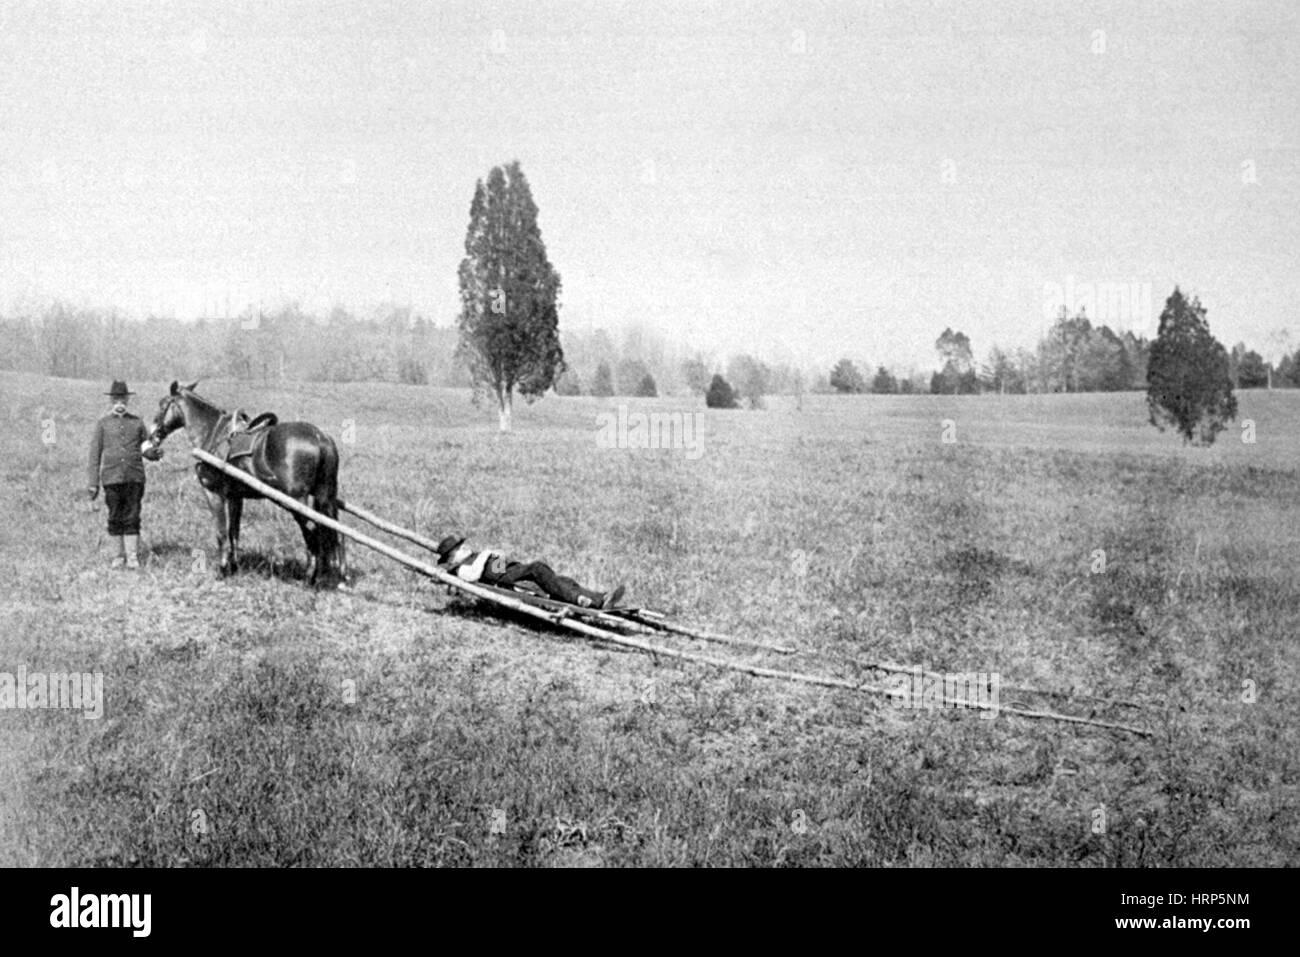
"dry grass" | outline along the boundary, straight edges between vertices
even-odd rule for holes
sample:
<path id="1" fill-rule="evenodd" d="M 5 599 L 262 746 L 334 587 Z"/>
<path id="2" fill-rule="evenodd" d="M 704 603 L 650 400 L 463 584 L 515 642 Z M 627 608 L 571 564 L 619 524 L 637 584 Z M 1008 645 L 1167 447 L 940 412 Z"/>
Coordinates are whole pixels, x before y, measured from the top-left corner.
<path id="1" fill-rule="evenodd" d="M 307 865 L 1294 865 L 1300 861 L 1300 715 L 1296 695 L 1300 585 L 1293 572 L 1300 393 L 1243 393 L 1240 415 L 1256 420 L 1258 442 L 1246 446 L 1230 430 L 1212 450 L 1191 450 L 1146 425 L 1142 396 L 806 398 L 802 412 L 777 399 L 766 412 L 704 412 L 704 453 L 597 448 L 595 416 L 612 402 L 551 398 L 516 411 L 516 433 L 504 437 L 457 392 L 387 386 L 254 388 L 223 382 L 200 388 L 219 403 L 307 418 L 339 437 L 350 419 L 356 442 L 344 445 L 343 496 L 433 535 L 457 530 L 603 586 L 623 579 L 633 595 L 719 630 L 797 644 L 838 675 L 861 674 L 855 662 L 878 659 L 1139 699 L 1152 704 L 1153 740 L 965 713 L 898 711 L 881 702 L 654 661 L 485 614 L 356 546 L 354 594 L 315 594 L 301 582 L 302 542 L 292 521 L 262 503 L 245 510 L 246 571 L 225 583 L 195 565 L 191 549 L 213 550 L 213 534 L 179 435 L 151 474 L 145 509 L 146 569 L 136 577 L 107 570 L 102 516 L 80 502 L 85 437 L 102 401 L 100 385 L 0 374 L 8 529 L 0 566 L 7 582 L 0 670 L 103 670 L 108 702 L 100 722 L 59 712 L 1 711 L 0 864 Z M 626 400 L 637 408 L 691 410 L 681 399 Z M 958 443 L 941 443 L 941 420 L 954 420 Z M 1106 574 L 1089 573 L 1094 550 L 1106 550 Z M 165 385 L 137 387 L 147 410 Z M 55 420 L 55 444 L 41 444 L 44 419 Z"/>

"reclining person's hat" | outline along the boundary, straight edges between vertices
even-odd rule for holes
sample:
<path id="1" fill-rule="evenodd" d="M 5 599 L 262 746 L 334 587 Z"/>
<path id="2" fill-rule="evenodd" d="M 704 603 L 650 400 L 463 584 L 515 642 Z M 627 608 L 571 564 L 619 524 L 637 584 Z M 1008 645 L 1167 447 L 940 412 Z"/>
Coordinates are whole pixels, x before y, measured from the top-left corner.
<path id="1" fill-rule="evenodd" d="M 439 562 L 443 563 L 467 540 L 463 537 L 459 537 L 454 535 L 449 535 L 440 541 L 437 547 L 437 553 L 439 557 Z"/>
<path id="2" fill-rule="evenodd" d="M 126 383 L 121 380 L 114 380 L 111 385 L 110 391 L 104 394 L 114 398 L 134 395 L 135 393 L 129 390 Z"/>

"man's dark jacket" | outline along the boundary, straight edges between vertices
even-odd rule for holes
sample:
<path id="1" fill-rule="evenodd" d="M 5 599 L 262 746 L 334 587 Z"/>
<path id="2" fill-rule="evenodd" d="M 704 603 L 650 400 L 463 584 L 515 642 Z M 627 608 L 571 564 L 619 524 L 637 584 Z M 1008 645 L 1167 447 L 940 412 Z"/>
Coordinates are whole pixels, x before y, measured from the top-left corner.
<path id="1" fill-rule="evenodd" d="M 120 416 L 108 414 L 96 423 L 90 446 L 87 489 L 97 489 L 102 485 L 145 482 L 145 472 L 141 449 L 142 443 L 148 440 L 148 429 L 139 417 L 127 413 Z"/>

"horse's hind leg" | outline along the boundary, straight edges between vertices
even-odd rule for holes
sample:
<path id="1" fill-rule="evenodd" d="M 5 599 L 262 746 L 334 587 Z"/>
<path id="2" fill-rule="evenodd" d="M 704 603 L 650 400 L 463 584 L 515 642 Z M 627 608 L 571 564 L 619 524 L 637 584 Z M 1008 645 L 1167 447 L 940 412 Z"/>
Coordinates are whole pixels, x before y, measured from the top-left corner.
<path id="1" fill-rule="evenodd" d="M 320 548 L 319 539 L 321 530 L 315 522 L 301 515 L 294 513 L 295 518 L 301 530 L 309 556 L 308 579 L 310 584 L 315 585 L 317 580 L 320 568 L 319 555 Z M 310 504 L 304 501 L 303 504 Z"/>
<path id="2" fill-rule="evenodd" d="M 337 586 L 346 582 L 345 539 L 336 530 L 322 526 L 318 528 L 318 544 L 320 548 L 320 559 L 324 586 Z M 318 502 L 315 507 L 320 513 L 337 522 L 339 511 L 336 498 L 331 497 L 327 500 Z"/>
<path id="3" fill-rule="evenodd" d="M 227 500 L 228 518 L 227 537 L 228 541 L 229 567 L 231 573 L 238 572 L 238 546 L 242 518 L 243 498 L 238 496 L 232 496 Z"/>

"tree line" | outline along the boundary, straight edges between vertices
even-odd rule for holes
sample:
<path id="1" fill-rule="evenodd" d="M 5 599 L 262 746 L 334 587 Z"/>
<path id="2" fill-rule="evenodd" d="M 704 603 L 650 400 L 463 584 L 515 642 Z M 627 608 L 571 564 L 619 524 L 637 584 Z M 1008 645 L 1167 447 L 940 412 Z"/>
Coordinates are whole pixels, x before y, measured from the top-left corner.
<path id="1" fill-rule="evenodd" d="M 457 358 L 458 330 L 435 324 L 409 306 L 386 305 L 363 317 L 337 307 L 322 316 L 291 303 L 266 313 L 247 311 L 236 317 L 188 320 L 154 316 L 143 320 L 127 319 L 112 310 L 78 307 L 58 302 L 0 317 L 0 369 L 74 378 L 170 379 L 177 376 L 251 381 L 382 382 L 459 387 L 471 385 L 471 374 Z M 935 343 L 940 369 L 927 374 L 880 365 L 863 369 L 846 357 L 828 371 L 804 370 L 792 362 L 768 362 L 747 352 L 723 358 L 685 350 L 652 330 L 634 326 L 618 337 L 603 329 L 559 329 L 566 367 L 552 385 L 556 394 L 598 396 L 706 395 L 716 374 L 735 392 L 738 404 L 759 406 L 764 396 L 808 393 L 997 393 L 1122 391 L 1144 389 L 1151 342 L 1130 332 L 1117 333 L 1080 315 L 1058 318 L 1036 349 L 1005 350 L 994 346 L 976 363 L 968 337 L 948 328 Z M 1229 352 L 1229 376 L 1235 388 L 1300 388 L 1300 347 L 1272 365 L 1240 341 Z"/>
<path id="2" fill-rule="evenodd" d="M 886 366 L 878 366 L 870 381 L 850 358 L 842 358 L 830 371 L 826 380 L 832 390 L 841 393 L 895 393 L 970 394 L 991 392 L 1004 394 L 1135 391 L 1148 388 L 1148 370 L 1152 341 L 1131 331 L 1117 333 L 1105 325 L 1093 325 L 1082 310 L 1072 317 L 1063 309 L 1034 349 L 1005 350 L 993 345 L 982 362 L 976 362 L 968 335 L 946 327 L 934 344 L 940 367 L 931 374 L 927 383 L 914 377 L 896 376 Z M 1234 388 L 1300 387 L 1300 348 L 1272 366 L 1257 352 L 1239 341 L 1228 354 L 1228 376 Z"/>
<path id="3" fill-rule="evenodd" d="M 111 309 L 79 307 L 58 301 L 0 317 L 0 370 L 21 371 L 70 378 L 155 380 L 177 378 L 220 378 L 263 383 L 298 381 L 331 383 L 380 382 L 464 388 L 472 385 L 472 374 L 459 353 L 461 340 L 457 328 L 436 325 L 409 306 L 386 305 L 360 317 L 338 306 L 325 314 L 312 313 L 293 303 L 265 312 L 248 310 L 235 317 L 183 320 L 172 317 L 127 318 Z M 605 396 L 704 395 L 713 374 L 725 372 L 745 403 L 757 406 L 764 395 L 797 392 L 803 375 L 790 363 L 770 364 L 745 353 L 717 363 L 711 356 L 687 352 L 652 330 L 635 326 L 617 338 L 604 329 L 559 331 L 566 366 L 553 383 L 556 394 Z"/>

